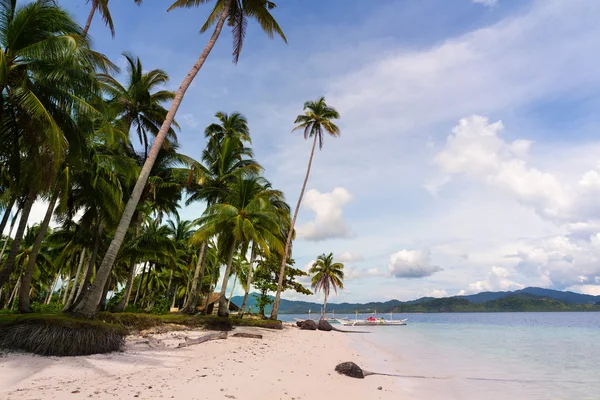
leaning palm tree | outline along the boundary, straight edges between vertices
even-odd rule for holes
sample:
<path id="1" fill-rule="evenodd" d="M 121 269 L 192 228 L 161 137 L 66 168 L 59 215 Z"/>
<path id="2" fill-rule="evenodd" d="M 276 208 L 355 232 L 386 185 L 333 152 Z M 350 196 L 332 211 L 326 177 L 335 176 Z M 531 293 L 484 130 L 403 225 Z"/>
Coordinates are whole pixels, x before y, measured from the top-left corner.
<path id="1" fill-rule="evenodd" d="M 108 5 L 109 0 L 91 0 L 92 4 L 92 6 L 85 25 L 83 32 L 84 36 L 87 35 L 91 25 L 94 16 L 97 11 L 101 14 L 103 20 L 106 26 L 108 26 L 110 30 L 113 37 L 115 36 L 115 32 L 111 14 Z M 140 5 L 142 2 L 142 0 L 134 0 L 136 4 Z M 86 0 L 89 4 L 90 0 Z"/>
<path id="2" fill-rule="evenodd" d="M 321 150 L 323 146 L 324 134 L 327 133 L 334 137 L 340 137 L 340 128 L 332 121 L 340 118 L 339 114 L 334 108 L 327 105 L 324 96 L 315 101 L 309 101 L 305 102 L 304 107 L 305 113 L 297 116 L 295 123 L 299 124 L 291 131 L 304 130 L 304 139 L 313 138 L 313 144 L 310 156 L 307 170 L 299 197 L 291 223 L 291 227 L 288 232 L 281 267 L 276 295 L 271 315 L 271 319 L 276 319 L 277 317 L 285 270 L 287 257 L 288 258 L 296 220 L 310 173 L 317 141 Z"/>
<path id="3" fill-rule="evenodd" d="M 207 31 L 210 27 L 215 26 L 214 30 L 206 46 L 196 62 L 181 84 L 178 90 L 165 119 L 154 141 L 136 184 L 128 201 L 120 222 L 112 241 L 99 268 L 92 288 L 74 311 L 83 315 L 92 316 L 95 312 L 96 308 L 99 303 L 103 288 L 109 275 L 134 214 L 138 203 L 159 151 L 168 133 L 185 94 L 198 72 L 202 67 L 220 35 L 226 20 L 232 28 L 234 39 L 234 64 L 239 58 L 246 31 L 248 18 L 255 19 L 268 36 L 272 37 L 276 34 L 286 41 L 285 36 L 277 22 L 269 11 L 275 7 L 274 2 L 267 0 L 217 0 L 209 17 L 201 29 L 201 33 Z M 192 8 L 208 2 L 208 0 L 178 0 L 168 9 L 183 8 Z"/>
<path id="4" fill-rule="evenodd" d="M 328 255 L 324 254 L 320 255 L 310 268 L 309 273 L 313 274 L 311 282 L 313 290 L 318 291 L 322 291 L 324 295 L 324 302 L 322 314 L 322 318 L 326 313 L 326 307 L 331 288 L 333 288 L 336 293 L 338 288 L 343 289 L 344 270 L 344 264 L 336 262 L 335 264 L 333 261 L 333 253 L 329 253 Z"/>

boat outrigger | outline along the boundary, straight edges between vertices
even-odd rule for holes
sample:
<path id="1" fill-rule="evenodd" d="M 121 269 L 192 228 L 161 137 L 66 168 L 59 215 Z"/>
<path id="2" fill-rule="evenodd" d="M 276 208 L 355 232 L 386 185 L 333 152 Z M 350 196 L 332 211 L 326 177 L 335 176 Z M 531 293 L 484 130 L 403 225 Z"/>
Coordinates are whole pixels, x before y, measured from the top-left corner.
<path id="1" fill-rule="evenodd" d="M 345 326 L 399 326 L 406 325 L 407 319 L 393 320 L 392 317 L 392 313 L 390 313 L 390 319 L 379 318 L 372 316 L 368 318 L 361 320 L 358 319 L 358 312 L 355 320 L 341 319 L 336 320 L 341 324 Z"/>

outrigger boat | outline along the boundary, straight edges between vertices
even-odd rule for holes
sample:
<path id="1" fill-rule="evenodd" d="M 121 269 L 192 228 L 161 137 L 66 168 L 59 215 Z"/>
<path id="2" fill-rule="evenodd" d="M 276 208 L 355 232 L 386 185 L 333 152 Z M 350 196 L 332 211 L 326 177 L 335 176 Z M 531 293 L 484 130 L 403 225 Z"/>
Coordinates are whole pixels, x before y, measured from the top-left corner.
<path id="1" fill-rule="evenodd" d="M 354 321 L 346 319 L 338 319 L 337 321 L 341 324 L 345 326 L 399 326 L 406 325 L 407 319 L 395 320 L 392 319 L 392 314 L 391 312 L 389 321 L 383 318 L 379 318 L 372 316 L 363 320 L 358 320 L 358 312 Z"/>

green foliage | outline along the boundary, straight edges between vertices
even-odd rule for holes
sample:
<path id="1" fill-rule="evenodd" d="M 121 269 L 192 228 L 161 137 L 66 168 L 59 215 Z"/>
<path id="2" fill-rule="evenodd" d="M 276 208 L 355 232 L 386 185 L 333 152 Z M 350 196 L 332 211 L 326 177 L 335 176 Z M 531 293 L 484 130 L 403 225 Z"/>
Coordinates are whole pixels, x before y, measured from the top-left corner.
<path id="1" fill-rule="evenodd" d="M 265 315 L 265 308 L 274 302 L 273 298 L 269 296 L 269 292 L 276 292 L 278 283 L 282 259 L 280 254 L 272 253 L 270 255 L 259 262 L 255 272 L 253 286 L 261 293 L 257 299 L 257 304 L 261 315 Z M 307 273 L 299 269 L 293 268 L 294 260 L 288 259 L 286 265 L 282 291 L 292 290 L 298 293 L 310 295 L 312 292 L 296 281 L 296 277 L 307 276 Z"/>
<path id="2" fill-rule="evenodd" d="M 166 314 L 169 312 L 170 306 L 170 301 L 164 297 L 157 300 L 150 310 L 150 313 L 158 315 L 159 314 Z"/>
<path id="3" fill-rule="evenodd" d="M 64 305 L 59 302 L 51 302 L 51 303 L 47 305 L 36 302 L 31 303 L 31 308 L 32 312 L 37 313 L 43 314 L 54 313 L 58 313 L 62 311 L 63 306 Z"/>
<path id="4" fill-rule="evenodd" d="M 47 356 L 76 356 L 111 352 L 120 350 L 124 344 L 124 338 L 127 333 L 126 329 L 120 326 L 95 320 L 79 319 L 69 317 L 65 315 L 15 315 L 0 317 L 0 348 L 27 351 L 35 354 Z"/>

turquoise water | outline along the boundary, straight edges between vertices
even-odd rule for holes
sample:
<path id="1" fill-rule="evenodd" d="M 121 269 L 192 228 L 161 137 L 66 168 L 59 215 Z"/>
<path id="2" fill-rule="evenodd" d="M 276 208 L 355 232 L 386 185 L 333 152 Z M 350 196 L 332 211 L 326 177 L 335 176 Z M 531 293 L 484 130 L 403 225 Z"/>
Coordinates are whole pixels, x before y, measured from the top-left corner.
<path id="1" fill-rule="evenodd" d="M 475 313 L 421 314 L 394 315 L 394 318 L 409 318 L 408 325 L 397 327 L 368 327 L 369 333 L 352 336 L 354 345 L 371 363 L 370 368 L 381 372 L 424 377 L 420 378 L 398 378 L 398 384 L 409 397 L 423 399 L 495 400 L 500 399 L 600 399 L 600 313 Z"/>

